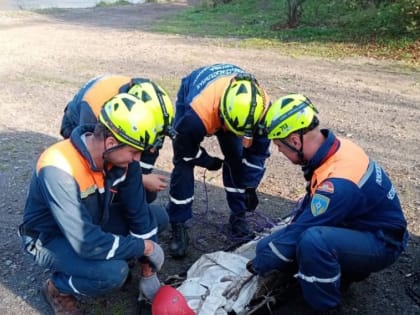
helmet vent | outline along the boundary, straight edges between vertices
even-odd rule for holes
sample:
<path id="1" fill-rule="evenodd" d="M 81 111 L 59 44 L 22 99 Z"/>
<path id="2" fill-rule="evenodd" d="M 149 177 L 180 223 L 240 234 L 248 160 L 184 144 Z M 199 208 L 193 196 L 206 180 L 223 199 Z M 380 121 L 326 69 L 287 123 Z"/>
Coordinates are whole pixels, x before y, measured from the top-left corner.
<path id="1" fill-rule="evenodd" d="M 295 100 L 291 98 L 286 98 L 282 101 L 281 106 L 281 108 L 283 108 L 289 104 L 291 102 Z"/>
<path id="2" fill-rule="evenodd" d="M 147 92 L 143 91 L 142 90 L 141 99 L 143 102 L 147 102 L 152 100 L 151 96 L 147 93 Z"/>
<path id="3" fill-rule="evenodd" d="M 242 83 L 238 89 L 236 95 L 244 94 L 248 93 L 247 86 L 246 88 L 245 84 Z"/>
<path id="4" fill-rule="evenodd" d="M 131 111 L 132 108 L 135 103 L 133 100 L 126 98 L 124 98 L 124 102 L 128 110 Z"/>

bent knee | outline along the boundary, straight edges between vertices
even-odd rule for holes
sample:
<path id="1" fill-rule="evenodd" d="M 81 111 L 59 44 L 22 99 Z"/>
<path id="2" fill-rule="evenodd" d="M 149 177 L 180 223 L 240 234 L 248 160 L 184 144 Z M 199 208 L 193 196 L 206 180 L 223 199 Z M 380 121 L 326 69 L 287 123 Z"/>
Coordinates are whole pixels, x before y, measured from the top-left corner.
<path id="1" fill-rule="evenodd" d="M 302 259 L 312 259 L 318 256 L 319 252 L 327 249 L 327 245 L 323 237 L 322 238 L 323 230 L 327 227 L 321 227 L 315 226 L 317 227 L 312 227 L 303 232 L 298 242 L 296 250 L 296 254 L 299 260 Z"/>
<path id="2" fill-rule="evenodd" d="M 108 291 L 118 289 L 122 287 L 126 280 L 128 276 L 129 272 L 129 268 L 127 262 L 123 261 L 114 261 L 114 262 L 110 267 L 106 273 L 104 273 L 104 277 L 101 280 L 102 286 L 103 284 L 103 289 Z"/>

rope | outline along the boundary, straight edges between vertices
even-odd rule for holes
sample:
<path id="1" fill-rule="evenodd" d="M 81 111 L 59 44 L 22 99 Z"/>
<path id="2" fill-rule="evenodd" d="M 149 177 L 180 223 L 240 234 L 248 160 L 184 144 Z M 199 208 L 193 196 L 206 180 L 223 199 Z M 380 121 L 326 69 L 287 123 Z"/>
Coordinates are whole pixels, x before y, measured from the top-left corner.
<path id="1" fill-rule="evenodd" d="M 205 235 L 203 234 L 193 237 L 191 234 L 191 240 L 193 247 L 202 252 L 207 252 L 209 244 L 214 244 L 216 242 L 220 242 L 223 250 L 228 251 L 232 250 L 244 243 L 254 239 L 254 236 L 240 237 L 233 236 L 230 230 L 229 225 L 225 223 L 228 220 L 218 212 L 209 210 L 209 201 L 207 184 L 206 179 L 206 170 L 204 170 L 203 177 L 203 186 L 205 198 L 205 206 L 203 212 L 195 211 L 192 219 L 191 220 L 193 225 L 196 226 L 203 225 L 206 231 Z M 275 226 L 280 221 L 268 216 L 259 210 L 254 210 L 254 211 L 246 213 L 245 219 L 256 232 L 260 233 Z M 231 167 L 225 162 L 224 162 L 227 167 L 232 178 Z M 202 231 L 202 229 L 197 230 Z"/>

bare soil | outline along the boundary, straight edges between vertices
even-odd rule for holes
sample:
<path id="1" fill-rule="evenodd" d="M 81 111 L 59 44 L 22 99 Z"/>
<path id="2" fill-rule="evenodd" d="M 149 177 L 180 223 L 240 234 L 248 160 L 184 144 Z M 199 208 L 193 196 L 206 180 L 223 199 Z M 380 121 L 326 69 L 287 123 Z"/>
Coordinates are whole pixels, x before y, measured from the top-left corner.
<path id="1" fill-rule="evenodd" d="M 174 100 L 180 79 L 196 67 L 219 62 L 235 63 L 254 73 L 274 99 L 290 92 L 301 92 L 309 96 L 319 109 L 322 123 L 331 128 L 340 136 L 354 139 L 376 160 L 381 163 L 390 175 L 400 195 L 408 222 L 411 239 L 407 252 L 390 268 L 352 286 L 343 298 L 342 314 L 420 314 L 419 302 L 410 298 L 409 293 L 420 292 L 419 274 L 420 270 L 420 144 L 418 139 L 420 115 L 420 72 L 403 64 L 366 58 L 328 59 L 288 55 L 269 47 L 265 49 L 246 49 L 238 47 L 239 39 L 200 38 L 187 36 L 158 34 L 150 32 L 150 23 L 186 8 L 186 1 L 169 3 L 135 5 L 106 8 L 52 10 L 35 12 L 21 11 L 0 11 L 0 250 L 0 314 L 47 314 L 48 308 L 39 293 L 39 286 L 50 274 L 37 266 L 22 252 L 16 230 L 21 220 L 28 184 L 35 161 L 42 150 L 59 139 L 59 126 L 64 106 L 87 80 L 100 74 L 112 73 L 148 77 L 159 82 L 168 89 Z M 183 271 L 204 252 L 228 248 L 233 243 L 222 231 L 228 215 L 219 172 L 207 173 L 197 169 L 196 180 L 195 218 L 190 222 L 193 244 L 189 256 L 181 261 L 167 258 L 161 278 Z M 273 150 L 264 179 L 259 188 L 260 203 L 258 215 L 252 216 L 260 227 L 264 218 L 277 218 L 287 213 L 295 200 L 304 193 L 304 179 L 299 169 Z M 136 314 L 137 277 L 135 272 L 133 279 L 122 291 L 104 297 L 82 300 L 82 306 L 87 314 Z M 168 175 L 171 170 L 171 150 L 167 140 L 157 164 L 158 171 Z M 300 301 L 289 303 L 274 311 L 279 314 L 308 314 L 309 309 Z M 209 139 L 206 145 L 211 153 L 219 153 L 214 141 Z M 161 192 L 158 202 L 164 204 L 168 201 L 167 192 Z M 165 249 L 169 243 L 169 233 L 164 233 L 161 239 Z"/>

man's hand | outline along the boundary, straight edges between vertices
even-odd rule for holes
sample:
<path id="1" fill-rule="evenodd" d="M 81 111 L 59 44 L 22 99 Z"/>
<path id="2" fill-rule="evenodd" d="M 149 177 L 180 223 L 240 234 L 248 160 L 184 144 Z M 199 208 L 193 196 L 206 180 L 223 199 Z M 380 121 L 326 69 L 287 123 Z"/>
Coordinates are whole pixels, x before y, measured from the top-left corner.
<path id="1" fill-rule="evenodd" d="M 240 276 L 225 276 L 221 278 L 221 282 L 225 282 L 230 281 L 232 282 L 230 283 L 222 294 L 222 295 L 228 299 L 232 298 L 234 302 L 235 301 L 236 301 L 239 296 L 241 289 L 255 276 L 252 274 L 246 274 L 248 275 Z"/>
<path id="2" fill-rule="evenodd" d="M 219 170 L 223 165 L 223 160 L 219 158 L 215 157 L 212 157 L 211 161 L 207 167 L 208 170 L 213 171 Z"/>
<path id="3" fill-rule="evenodd" d="M 152 192 L 158 192 L 163 190 L 167 188 L 168 177 L 163 175 L 150 173 L 151 174 L 143 174 L 142 177 L 143 184 L 146 190 Z"/>
<path id="4" fill-rule="evenodd" d="M 256 188 L 246 188 L 245 190 L 246 204 L 248 211 L 252 211 L 256 209 L 259 203 L 259 201 L 256 192 Z"/>
<path id="5" fill-rule="evenodd" d="M 144 241 L 145 245 L 144 255 L 148 260 L 155 272 L 156 271 L 160 271 L 164 262 L 164 254 L 163 250 L 160 245 L 150 240 L 146 240 Z"/>

